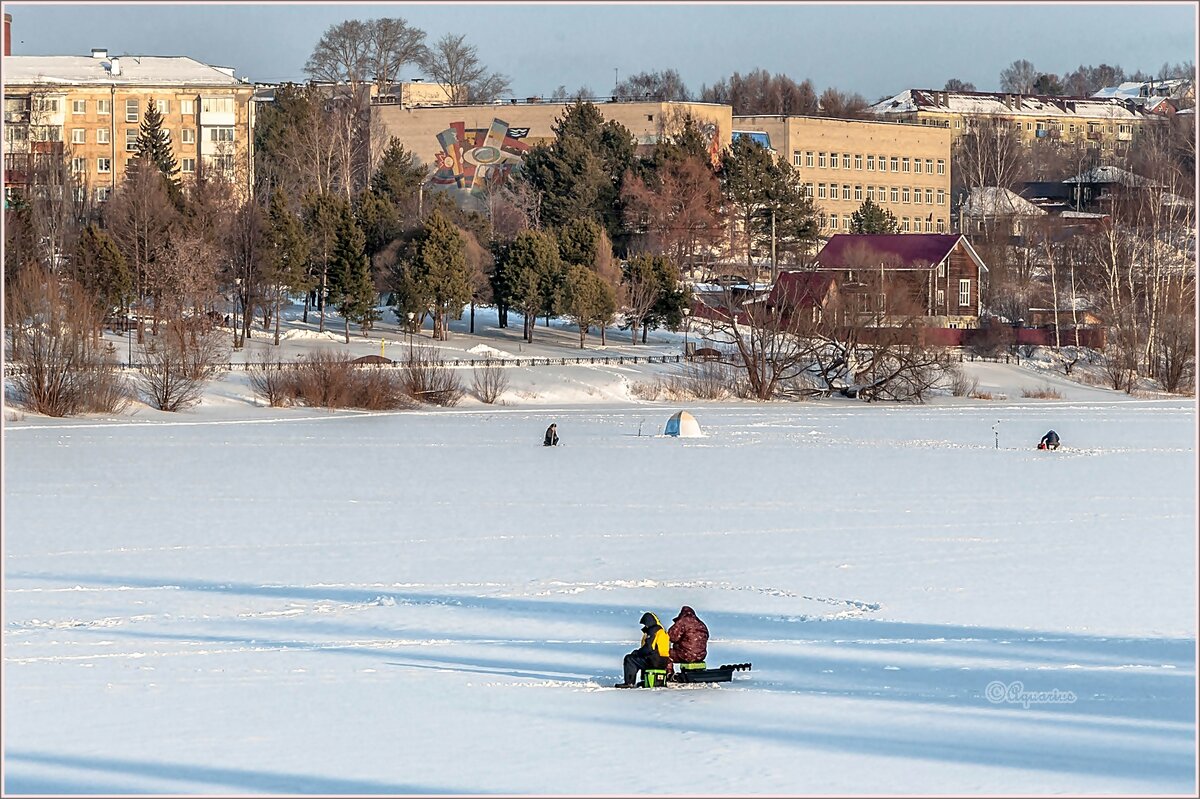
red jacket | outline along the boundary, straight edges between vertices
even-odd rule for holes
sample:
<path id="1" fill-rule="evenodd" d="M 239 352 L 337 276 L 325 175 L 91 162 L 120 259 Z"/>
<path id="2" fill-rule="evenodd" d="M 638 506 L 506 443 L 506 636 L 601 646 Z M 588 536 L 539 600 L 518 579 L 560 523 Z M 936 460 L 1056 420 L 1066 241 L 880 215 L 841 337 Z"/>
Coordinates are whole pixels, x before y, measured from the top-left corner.
<path id="1" fill-rule="evenodd" d="M 667 632 L 670 640 L 670 659 L 677 663 L 688 663 L 705 661 L 709 634 L 708 628 L 696 615 L 691 607 L 684 605 Z"/>

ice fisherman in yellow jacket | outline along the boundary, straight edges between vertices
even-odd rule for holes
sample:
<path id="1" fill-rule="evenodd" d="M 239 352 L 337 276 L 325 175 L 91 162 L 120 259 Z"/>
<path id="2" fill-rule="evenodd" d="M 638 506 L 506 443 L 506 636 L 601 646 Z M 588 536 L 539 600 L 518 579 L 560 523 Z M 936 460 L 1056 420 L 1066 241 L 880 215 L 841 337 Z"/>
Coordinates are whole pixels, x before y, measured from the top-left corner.
<path id="1" fill-rule="evenodd" d="M 637 686 L 638 673 L 647 669 L 666 669 L 668 664 L 670 640 L 655 614 L 646 611 L 640 619 L 643 633 L 640 647 L 624 657 L 623 667 L 624 671 L 624 682 L 616 684 L 616 688 L 631 688 Z"/>

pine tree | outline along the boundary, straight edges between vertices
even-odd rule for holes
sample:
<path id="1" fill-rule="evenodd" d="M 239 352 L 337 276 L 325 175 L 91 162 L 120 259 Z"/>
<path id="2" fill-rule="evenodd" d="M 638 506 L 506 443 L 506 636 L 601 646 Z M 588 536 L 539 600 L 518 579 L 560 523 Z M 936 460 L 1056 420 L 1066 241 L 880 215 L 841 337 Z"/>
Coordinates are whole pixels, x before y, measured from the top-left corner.
<path id="1" fill-rule="evenodd" d="M 148 99 L 145 113 L 135 143 L 135 155 L 145 163 L 151 163 L 162 173 L 167 184 L 168 193 L 176 207 L 182 209 L 183 199 L 178 176 L 179 168 L 171 148 L 167 131 L 163 129 L 163 121 L 154 99 Z"/>
<path id="2" fill-rule="evenodd" d="M 378 197 L 387 199 L 396 208 L 403 212 L 412 212 L 416 196 L 426 177 L 426 169 L 418 161 L 414 153 L 405 149 L 396 137 L 392 137 L 370 182 L 370 191 Z"/>
<path id="3" fill-rule="evenodd" d="M 868 198 L 863 203 L 852 215 L 850 231 L 853 234 L 894 234 L 899 232 L 899 224 L 893 214 L 888 210 L 884 209 Z"/>
<path id="4" fill-rule="evenodd" d="M 297 217 L 290 208 L 285 190 L 280 186 L 272 193 L 268 215 L 267 243 L 264 269 L 268 282 L 273 286 L 274 298 L 273 307 L 275 319 L 275 345 L 279 344 L 281 306 L 288 292 L 308 292 L 313 285 L 308 272 L 309 244 Z"/>
<path id="5" fill-rule="evenodd" d="M 461 318 L 463 306 L 470 300 L 471 290 L 468 275 L 464 239 L 459 230 L 440 211 L 435 211 L 428 218 L 418 244 L 413 274 L 419 292 L 433 315 L 435 339 L 445 340 L 447 336 L 447 316 L 452 315 L 456 319 Z"/>
<path id="6" fill-rule="evenodd" d="M 369 261 L 365 253 L 365 236 L 359 228 L 348 206 L 343 206 L 338 222 L 330 268 L 332 278 L 331 299 L 344 318 L 346 343 L 350 341 L 349 326 L 351 322 L 360 325 L 363 335 L 367 335 L 370 323 L 374 320 L 377 295 L 371 273 Z"/>
<path id="7" fill-rule="evenodd" d="M 89 224 L 80 235 L 77 247 L 77 256 L 74 266 L 76 280 L 95 298 L 98 308 L 105 313 L 117 307 L 126 308 L 133 296 L 133 273 L 112 238 L 95 224 Z"/>

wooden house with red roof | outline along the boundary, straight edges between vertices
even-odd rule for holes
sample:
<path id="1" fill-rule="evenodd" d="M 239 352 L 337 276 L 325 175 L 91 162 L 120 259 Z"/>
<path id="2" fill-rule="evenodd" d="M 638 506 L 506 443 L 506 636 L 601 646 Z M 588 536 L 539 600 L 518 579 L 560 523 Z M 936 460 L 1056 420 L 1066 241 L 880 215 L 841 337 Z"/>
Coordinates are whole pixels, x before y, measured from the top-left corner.
<path id="1" fill-rule="evenodd" d="M 815 258 L 814 269 L 807 272 L 785 272 L 780 276 L 767 302 L 775 306 L 792 306 L 792 312 L 811 314 L 822 311 L 837 294 L 847 297 L 868 292 L 881 294 L 903 287 L 919 315 L 926 317 L 929 326 L 965 329 L 978 327 L 981 308 L 980 291 L 987 267 L 962 234 L 910 234 L 866 235 L 838 234 L 833 236 Z M 876 300 L 871 297 L 864 309 L 880 307 L 869 305 Z"/>

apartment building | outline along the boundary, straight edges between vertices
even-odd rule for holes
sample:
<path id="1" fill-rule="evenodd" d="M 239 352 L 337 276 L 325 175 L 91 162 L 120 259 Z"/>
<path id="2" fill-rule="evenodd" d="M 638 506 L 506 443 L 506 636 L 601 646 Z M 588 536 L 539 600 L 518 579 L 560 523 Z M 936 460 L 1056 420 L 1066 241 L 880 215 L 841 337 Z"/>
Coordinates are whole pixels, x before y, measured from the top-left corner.
<path id="1" fill-rule="evenodd" d="M 740 116 L 733 118 L 738 134 L 756 138 L 792 162 L 819 212 L 822 238 L 850 231 L 851 217 L 868 198 L 894 214 L 903 233 L 944 233 L 950 231 L 950 132 L 943 128 L 889 122 L 802 116 Z"/>
<path id="2" fill-rule="evenodd" d="M 955 139 L 967 130 L 974 119 L 994 118 L 1012 126 L 1026 143 L 1041 139 L 1084 142 L 1091 148 L 1122 153 L 1142 125 L 1161 123 L 1163 117 L 1149 112 L 1137 103 L 1116 97 L 1066 97 L 1034 96 L 1006 93 L 940 91 L 923 89 L 909 89 L 870 107 L 872 112 L 884 119 L 949 129 Z"/>
<path id="3" fill-rule="evenodd" d="M 233 180 L 247 197 L 253 187 L 253 139 L 254 123 L 253 86 L 236 78 L 232 68 L 212 66 L 181 56 L 111 56 L 100 48 L 86 56 L 4 56 L 4 182 L 6 198 L 36 182 L 39 163 L 66 158 L 78 182 L 77 197 L 103 202 L 124 177 L 148 102 L 157 104 L 184 182 L 204 171 Z"/>
<path id="4" fill-rule="evenodd" d="M 472 105 L 438 105 L 411 107 L 373 102 L 371 109 L 372 138 L 383 142 L 395 137 L 433 171 L 429 186 L 432 190 L 449 192 L 465 208 L 481 203 L 488 186 L 518 168 L 530 146 L 554 140 L 553 125 L 572 103 L 532 100 Z M 714 160 L 731 139 L 732 111 L 729 105 L 667 102 L 600 102 L 596 104 L 604 119 L 618 122 L 633 134 L 639 148 L 649 148 L 677 129 L 688 115 L 697 122 L 709 143 L 710 155 Z"/>

